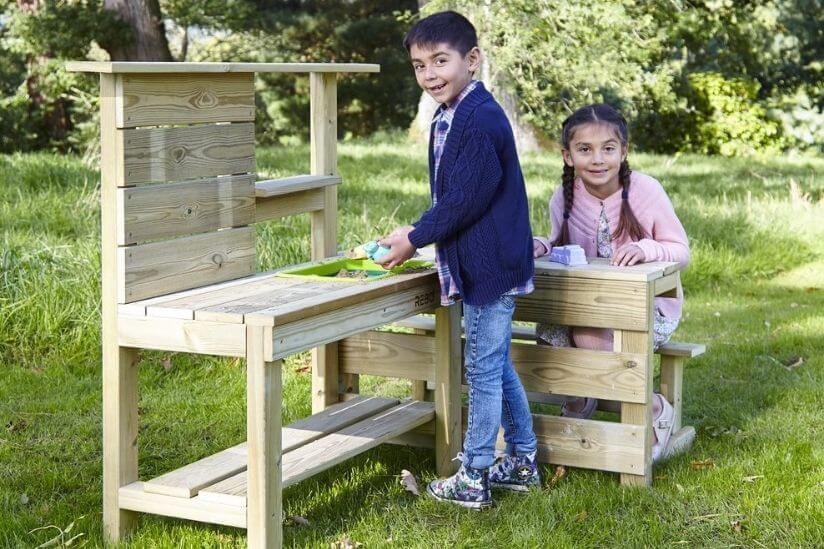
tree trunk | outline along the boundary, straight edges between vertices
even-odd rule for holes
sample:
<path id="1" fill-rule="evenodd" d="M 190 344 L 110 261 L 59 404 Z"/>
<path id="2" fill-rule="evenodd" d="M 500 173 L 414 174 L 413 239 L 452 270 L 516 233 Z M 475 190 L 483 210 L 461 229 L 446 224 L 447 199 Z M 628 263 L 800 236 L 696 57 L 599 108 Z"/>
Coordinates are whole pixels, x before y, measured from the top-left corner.
<path id="1" fill-rule="evenodd" d="M 102 45 L 108 52 L 112 61 L 173 61 L 169 47 L 158 0 L 104 0 L 103 9 L 113 12 L 117 18 L 121 20 L 131 28 L 132 35 L 130 40 L 116 41 Z"/>

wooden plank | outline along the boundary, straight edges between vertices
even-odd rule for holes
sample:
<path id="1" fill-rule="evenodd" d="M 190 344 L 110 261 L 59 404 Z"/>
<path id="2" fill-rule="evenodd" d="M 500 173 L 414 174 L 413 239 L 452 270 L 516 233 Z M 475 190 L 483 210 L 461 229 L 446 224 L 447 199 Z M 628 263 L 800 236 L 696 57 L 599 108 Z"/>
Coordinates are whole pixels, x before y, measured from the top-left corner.
<path id="1" fill-rule="evenodd" d="M 183 498 L 193 497 L 203 488 L 217 483 L 224 479 L 246 470 L 248 451 L 245 442 L 232 447 L 145 482 L 143 486 L 144 491 Z M 398 404 L 398 399 L 378 397 L 359 397 L 351 401 L 334 405 L 315 415 L 297 421 L 282 429 L 282 451 L 285 453 L 310 442 L 388 409 Z"/>
<path id="2" fill-rule="evenodd" d="M 681 268 L 678 263 L 670 262 L 655 262 L 641 263 L 636 265 L 619 267 L 610 265 L 610 260 L 601 258 L 588 258 L 588 264 L 579 266 L 566 266 L 562 264 L 550 262 L 546 256 L 535 260 L 535 274 L 538 278 L 543 276 L 583 278 L 602 280 L 648 282 L 677 271 Z"/>
<path id="3" fill-rule="evenodd" d="M 323 189 L 315 189 L 287 195 L 268 198 L 257 198 L 255 202 L 255 222 L 261 222 L 299 214 L 318 211 L 323 209 L 325 204 L 325 193 Z"/>
<path id="4" fill-rule="evenodd" d="M 259 279 L 273 277 L 275 276 L 274 272 L 270 271 L 211 285 L 163 295 L 143 300 L 118 305 L 118 314 L 129 316 L 143 316 L 147 314 L 147 309 L 157 306 L 160 307 L 163 303 L 185 298 L 191 298 L 195 296 L 204 296 L 215 292 L 219 292 L 227 288 L 246 284 Z M 181 316 L 175 318 L 194 319 L 193 309 L 189 309 L 188 316 Z"/>
<path id="5" fill-rule="evenodd" d="M 120 542 L 137 523 L 136 514 L 121 507 L 117 498 L 120 487 L 138 480 L 138 450 L 137 446 L 138 416 L 137 350 L 119 347 L 118 341 L 116 228 L 119 223 L 116 204 L 115 182 L 122 160 L 115 146 L 116 76 L 101 75 L 100 83 L 101 181 L 101 218 L 102 322 L 103 436 L 103 504 L 104 539 L 114 543 Z"/>
<path id="6" fill-rule="evenodd" d="M 674 408 L 673 426 L 672 433 L 676 432 L 681 428 L 682 406 L 682 399 L 683 375 L 685 358 L 677 356 L 662 356 L 661 360 L 660 379 L 660 391 L 663 396 Z"/>
<path id="7" fill-rule="evenodd" d="M 246 315 L 245 322 L 269 326 L 282 325 L 345 307 L 356 305 L 412 288 L 429 286 L 434 290 L 438 289 L 437 274 L 431 269 L 420 273 L 394 275 L 381 280 L 336 284 L 332 282 L 323 282 L 329 285 L 330 290 L 315 297 L 298 300 L 282 305 L 260 310 Z M 427 312 L 437 306 L 435 293 L 424 291 L 418 296 L 417 304 L 421 312 Z"/>
<path id="8" fill-rule="evenodd" d="M 533 425 L 538 442 L 538 457 L 541 462 L 622 473 L 636 473 L 644 469 L 644 428 L 640 426 L 593 420 L 586 420 L 533 414 Z"/>
<path id="9" fill-rule="evenodd" d="M 119 503 L 121 508 L 139 512 L 179 518 L 183 519 L 242 528 L 246 528 L 246 509 L 203 500 L 199 497 L 186 499 L 143 491 L 144 482 L 135 482 L 119 489 Z"/>
<path id="10" fill-rule="evenodd" d="M 461 304 L 455 304 L 448 307 L 440 307 L 435 311 L 436 322 L 434 367 L 435 373 L 435 459 L 436 473 L 442 477 L 454 474 L 460 464 L 453 459 L 460 453 L 462 443 L 461 428 L 461 400 L 460 396 L 462 356 L 461 333 Z"/>
<path id="11" fill-rule="evenodd" d="M 292 279 L 284 277 L 274 277 L 258 283 L 246 285 L 236 288 L 230 293 L 223 292 L 221 296 L 215 295 L 213 299 L 203 300 L 195 304 L 195 319 L 231 323 L 242 323 L 246 313 L 255 311 L 280 304 L 286 304 L 299 299 L 315 297 L 331 286 L 326 282 L 305 282 L 300 279 Z"/>
<path id="12" fill-rule="evenodd" d="M 251 173 L 255 172 L 254 143 L 254 123 L 238 123 L 166 128 L 146 128 L 119 130 L 121 137 L 117 142 L 122 146 L 123 164 L 122 180 L 117 181 L 119 186 L 132 185 L 142 185 L 160 182 L 171 182 L 227 175 Z"/>
<path id="13" fill-rule="evenodd" d="M 395 322 L 394 326 L 404 327 L 425 332 L 434 332 L 435 326 L 435 318 L 429 315 L 417 315 L 412 317 Z M 525 326 L 512 323 L 512 339 L 518 339 L 532 341 L 536 339 L 535 330 L 533 326 Z M 464 332 L 465 324 L 462 320 L 462 333 Z"/>
<path id="14" fill-rule="evenodd" d="M 323 344 L 333 342 L 393 321 L 399 318 L 431 310 L 435 301 L 436 290 L 429 282 L 418 286 L 356 304 L 306 318 L 282 325 L 276 325 L 273 343 L 273 359 L 282 357 Z M 247 322 L 251 315 L 247 315 Z"/>
<path id="15" fill-rule="evenodd" d="M 641 426 L 644 434 L 643 461 L 643 467 L 632 473 L 621 473 L 621 484 L 629 486 L 652 486 L 652 462 L 651 451 L 653 442 L 652 419 L 652 396 L 653 392 L 652 359 L 652 335 L 651 327 L 649 332 L 624 331 L 622 335 L 622 351 L 632 353 L 645 353 L 649 358 L 645 361 L 647 365 L 645 395 L 644 404 L 623 402 L 621 406 L 621 423 Z M 652 296 L 648 305 L 650 328 L 652 325 Z"/>
<path id="16" fill-rule="evenodd" d="M 706 350 L 706 345 L 702 344 L 675 342 L 667 342 L 659 347 L 655 353 L 665 356 L 692 358 L 702 355 Z"/>
<path id="17" fill-rule="evenodd" d="M 658 297 L 668 297 L 673 298 L 677 297 L 680 278 L 678 272 L 676 272 L 657 279 L 654 282 L 654 295 Z"/>
<path id="18" fill-rule="evenodd" d="M 117 113 L 117 128 L 144 126 L 249 121 L 255 121 L 254 77 L 252 73 L 198 74 L 182 74 L 124 74 L 120 80 L 119 90 L 122 104 Z"/>
<path id="19" fill-rule="evenodd" d="M 376 73 L 380 71 L 380 65 L 376 64 L 356 63 L 235 63 L 213 62 L 112 62 L 75 61 L 66 63 L 66 70 L 70 72 L 91 72 L 108 74 L 113 73 L 161 73 L 165 74 L 174 73 L 253 73 L 257 72 L 296 73 L 328 72 L 337 73 Z"/>
<path id="20" fill-rule="evenodd" d="M 339 185 L 342 179 L 336 175 L 322 175 L 301 175 L 282 178 L 258 181 L 255 184 L 255 196 L 258 198 L 266 198 L 277 197 L 304 191 L 319 189 L 332 185 Z"/>
<path id="21" fill-rule="evenodd" d="M 377 415 L 315 441 L 283 455 L 282 459 L 283 471 L 283 489 L 325 470 L 426 423 L 433 420 L 435 413 L 433 403 L 411 401 L 399 405 Z M 214 486 L 202 490 L 199 497 L 206 500 L 232 505 L 242 508 L 247 504 L 247 473 L 240 473 Z"/>
<path id="22" fill-rule="evenodd" d="M 281 546 L 282 542 L 281 415 L 282 389 L 281 373 L 282 362 L 278 360 L 270 362 L 265 358 L 264 341 L 271 338 L 271 329 L 265 327 L 247 326 L 247 422 L 248 468 L 246 472 L 248 491 L 247 518 L 247 534 L 248 546 L 253 549 L 264 549 Z"/>
<path id="23" fill-rule="evenodd" d="M 255 271 L 255 227 L 245 227 L 166 241 L 118 248 L 119 270 L 123 277 L 118 281 L 118 298 L 120 302 L 129 302 L 247 276 Z"/>
<path id="24" fill-rule="evenodd" d="M 541 322 L 564 325 L 637 330 L 642 331 L 647 330 L 650 325 L 646 313 L 648 284 L 639 282 L 535 275 L 535 291 L 528 295 L 517 298 L 514 320 Z"/>
<path id="25" fill-rule="evenodd" d="M 345 373 L 362 374 L 430 381 L 434 383 L 435 377 L 435 338 L 408 334 L 372 331 L 354 335 L 339 342 L 340 360 L 340 372 Z"/>
<path id="26" fill-rule="evenodd" d="M 117 193 L 118 213 L 123 221 L 118 226 L 118 245 L 124 245 L 215 231 L 222 228 L 239 227 L 253 223 L 255 219 L 254 175 L 242 175 L 147 187 L 118 188 Z"/>
<path id="27" fill-rule="evenodd" d="M 333 73 L 310 73 L 310 169 L 312 177 L 337 177 L 337 75 Z M 336 343 L 312 349 L 312 408 L 314 412 L 338 400 L 338 393 L 359 392 L 359 379 L 356 375 L 339 373 L 339 351 Z M 317 260 L 337 254 L 337 187 L 327 187 L 323 189 L 323 208 L 311 212 L 311 259 Z"/>
<path id="28" fill-rule="evenodd" d="M 232 325 L 177 319 L 119 316 L 118 321 L 118 337 L 117 342 L 120 346 L 141 349 L 149 349 L 235 357 L 245 357 L 245 331 L 243 325 Z"/>
<path id="29" fill-rule="evenodd" d="M 571 396 L 584 396 L 640 403 L 648 402 L 646 393 L 648 365 L 646 355 L 642 353 L 616 353 L 573 348 L 561 348 L 520 343 L 512 343 L 511 348 L 512 360 L 526 391 L 559 394 Z"/>

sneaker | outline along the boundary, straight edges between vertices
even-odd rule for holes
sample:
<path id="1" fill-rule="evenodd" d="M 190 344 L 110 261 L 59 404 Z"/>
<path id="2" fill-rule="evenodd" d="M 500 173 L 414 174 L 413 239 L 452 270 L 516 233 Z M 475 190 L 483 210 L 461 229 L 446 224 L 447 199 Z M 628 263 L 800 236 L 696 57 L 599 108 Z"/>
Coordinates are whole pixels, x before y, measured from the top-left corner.
<path id="1" fill-rule="evenodd" d="M 536 451 L 527 455 L 519 456 L 512 456 L 506 455 L 498 458 L 494 464 L 489 468 L 489 481 L 491 486 L 516 491 L 525 492 L 541 486 L 540 474 L 537 466 Z"/>
<path id="2" fill-rule="evenodd" d="M 489 484 L 489 474 L 487 469 L 480 470 L 471 468 L 462 464 L 457 473 L 450 477 L 433 481 L 427 486 L 427 492 L 437 500 L 452 503 L 464 507 L 478 510 L 487 508 L 493 505 Z"/>

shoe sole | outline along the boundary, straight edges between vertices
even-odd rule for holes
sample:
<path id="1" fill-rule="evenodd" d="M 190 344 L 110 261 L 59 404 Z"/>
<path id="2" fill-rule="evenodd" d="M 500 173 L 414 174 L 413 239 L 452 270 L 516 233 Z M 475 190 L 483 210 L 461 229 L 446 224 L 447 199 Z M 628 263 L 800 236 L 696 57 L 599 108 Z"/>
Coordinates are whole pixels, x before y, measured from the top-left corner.
<path id="1" fill-rule="evenodd" d="M 432 497 L 438 501 L 454 504 L 462 507 L 480 511 L 492 507 L 493 503 L 492 501 L 486 502 L 472 502 L 449 499 L 440 497 L 433 492 L 429 486 L 427 486 L 427 493 Z"/>

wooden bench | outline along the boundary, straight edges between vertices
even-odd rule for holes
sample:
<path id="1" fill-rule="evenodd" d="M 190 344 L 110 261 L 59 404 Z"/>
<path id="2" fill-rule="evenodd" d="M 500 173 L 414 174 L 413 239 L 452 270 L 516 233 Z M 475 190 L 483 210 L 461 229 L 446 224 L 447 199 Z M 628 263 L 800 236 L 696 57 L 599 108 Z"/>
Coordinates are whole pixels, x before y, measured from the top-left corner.
<path id="1" fill-rule="evenodd" d="M 534 327 L 513 323 L 512 361 L 522 380 L 530 402 L 560 404 L 566 395 L 598 397 L 600 410 L 620 414 L 619 423 L 533 414 L 534 426 L 539 442 L 539 461 L 621 473 L 622 484 L 649 486 L 652 482 L 652 396 L 653 388 L 652 331 L 653 297 L 660 295 L 673 295 L 679 282 L 678 265 L 673 263 L 645 264 L 627 268 L 614 268 L 596 260 L 587 266 L 570 268 L 540 260 L 536 262 L 535 293 L 516 300 L 515 321 L 542 321 L 565 325 L 610 328 L 615 330 L 614 348 L 612 352 L 535 345 Z M 395 322 L 396 326 L 411 328 L 413 333 L 371 332 L 348 338 L 340 346 L 341 370 L 351 374 L 363 373 L 413 378 L 413 396 L 424 400 L 434 387 L 432 374 L 433 324 L 431 317 L 417 316 Z M 681 425 L 683 367 L 687 359 L 702 354 L 706 348 L 701 344 L 667 343 L 656 352 L 661 358 L 660 392 L 675 406 L 675 421 L 671 449 L 680 451 L 688 448 L 695 436 L 694 428 Z M 401 437 L 401 442 L 422 446 L 430 445 L 427 427 Z"/>
<path id="2" fill-rule="evenodd" d="M 311 258 L 316 262 L 337 254 L 337 123 L 336 78 L 340 72 L 377 72 L 378 65 L 334 64 L 106 63 L 69 63 L 70 70 L 100 73 L 101 97 L 101 164 L 104 529 L 108 541 L 120 541 L 135 524 L 136 511 L 247 528 L 249 547 L 279 547 L 282 543 L 282 489 L 356 455 L 425 425 L 440 475 L 455 469 L 451 459 L 460 449 L 460 357 L 459 308 L 437 306 L 438 280 L 433 270 L 367 282 L 327 281 L 315 282 L 279 276 L 277 272 L 256 273 L 255 223 L 303 212 L 311 213 Z M 247 441 L 155 478 L 138 479 L 138 416 L 137 353 L 140 348 L 245 358 L 247 367 Z M 341 390 L 357 390 L 357 377 L 338 371 L 338 340 L 414 315 L 435 312 L 434 379 L 438 385 L 433 403 L 361 396 L 339 403 Z M 254 72 L 308 73 L 310 82 L 311 174 L 256 182 L 254 144 Z M 311 417 L 281 428 L 281 365 L 283 357 L 313 348 Z"/>

